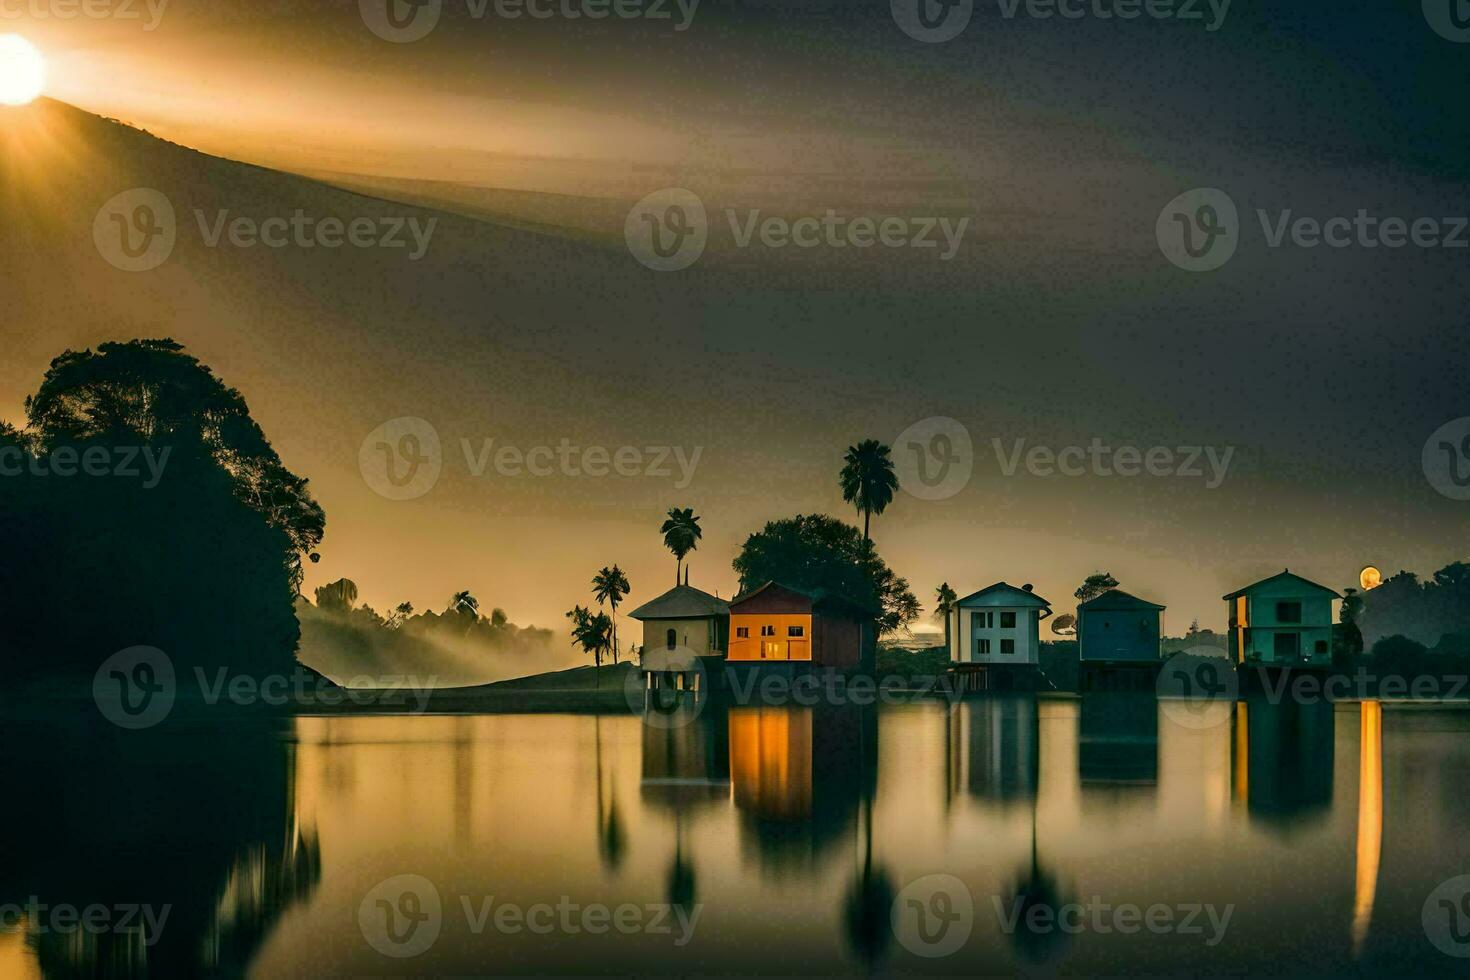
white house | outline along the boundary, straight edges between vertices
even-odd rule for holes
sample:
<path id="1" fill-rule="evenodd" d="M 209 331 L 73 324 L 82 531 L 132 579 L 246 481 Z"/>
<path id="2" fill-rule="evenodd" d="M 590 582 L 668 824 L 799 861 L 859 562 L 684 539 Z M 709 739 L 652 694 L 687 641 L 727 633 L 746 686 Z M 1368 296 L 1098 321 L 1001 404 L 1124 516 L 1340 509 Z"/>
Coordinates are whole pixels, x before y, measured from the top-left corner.
<path id="1" fill-rule="evenodd" d="M 956 623 L 952 632 L 950 658 L 953 665 L 1010 666 L 1037 666 L 1039 662 L 1039 623 L 1052 614 L 1049 602 L 1033 592 L 1029 584 L 1019 588 L 1000 581 L 957 601 L 955 611 Z"/>

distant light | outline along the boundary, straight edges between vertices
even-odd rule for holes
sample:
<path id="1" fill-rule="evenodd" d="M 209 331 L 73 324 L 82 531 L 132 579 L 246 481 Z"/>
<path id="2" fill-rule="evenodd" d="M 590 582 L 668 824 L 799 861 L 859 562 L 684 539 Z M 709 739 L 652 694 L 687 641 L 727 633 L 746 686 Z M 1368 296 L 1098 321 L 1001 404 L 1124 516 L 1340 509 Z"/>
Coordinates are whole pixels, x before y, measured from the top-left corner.
<path id="1" fill-rule="evenodd" d="M 1381 584 L 1382 578 L 1379 569 L 1371 565 L 1363 567 L 1360 573 L 1360 584 L 1363 591 L 1368 591 L 1377 587 Z"/>
<path id="2" fill-rule="evenodd" d="M 43 93 L 46 75 L 44 58 L 30 42 L 19 34 L 0 35 L 0 104 L 11 106 L 21 106 L 31 102 Z"/>

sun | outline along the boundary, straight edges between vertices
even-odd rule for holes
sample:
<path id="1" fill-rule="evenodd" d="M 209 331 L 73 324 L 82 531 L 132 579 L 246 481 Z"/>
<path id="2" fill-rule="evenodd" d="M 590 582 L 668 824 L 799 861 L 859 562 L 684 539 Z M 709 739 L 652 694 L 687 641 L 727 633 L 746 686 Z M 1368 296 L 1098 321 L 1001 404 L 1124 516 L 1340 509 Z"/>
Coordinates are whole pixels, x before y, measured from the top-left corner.
<path id="1" fill-rule="evenodd" d="M 0 105 L 17 106 L 28 104 L 41 95 L 45 85 L 45 62 L 39 51 L 28 41 L 18 34 L 0 35 Z"/>

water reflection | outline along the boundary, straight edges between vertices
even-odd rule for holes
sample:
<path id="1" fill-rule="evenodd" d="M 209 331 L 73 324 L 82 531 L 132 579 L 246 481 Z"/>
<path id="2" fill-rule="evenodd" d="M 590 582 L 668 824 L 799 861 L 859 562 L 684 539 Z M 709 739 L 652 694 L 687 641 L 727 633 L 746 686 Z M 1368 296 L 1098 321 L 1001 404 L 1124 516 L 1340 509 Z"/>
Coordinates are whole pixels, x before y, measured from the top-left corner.
<path id="1" fill-rule="evenodd" d="M 109 726 L 7 725 L 0 729 L 0 772 L 8 789 L 0 823 L 6 853 L 0 877 L 0 904 L 28 905 L 41 910 L 22 927 L 33 962 L 45 976 L 183 976 L 244 973 L 284 911 L 311 896 L 321 876 L 320 851 L 313 829 L 296 819 L 292 748 L 272 726 L 243 722 L 221 729 L 122 732 Z M 106 930 L 71 930 L 58 917 L 58 906 L 111 909 Z M 154 936 L 126 927 L 129 907 L 152 909 L 161 926 Z"/>
<path id="2" fill-rule="evenodd" d="M 1101 692 L 1080 698 L 995 697 L 894 708 L 704 708 L 653 726 L 631 716 L 334 717 L 297 719 L 286 731 L 261 726 L 164 734 L 0 728 L 6 794 L 0 902 L 170 904 L 167 927 L 152 947 L 125 936 L 0 935 L 0 976 L 346 975 L 619 972 L 843 973 L 848 971 L 995 974 L 1041 969 L 1087 974 L 1375 972 L 1444 968 L 1418 923 L 1424 897 L 1451 872 L 1444 844 L 1470 835 L 1470 817 L 1449 785 L 1470 777 L 1470 712 L 1428 713 L 1376 705 L 1302 706 L 1247 700 L 1180 725 L 1151 698 Z M 700 924 L 687 946 L 658 935 L 510 933 L 471 925 L 457 909 L 490 896 L 504 902 L 669 903 Z M 1128 935 L 1027 928 L 1026 911 L 1095 900 L 1110 904 L 1233 904 L 1236 913 L 1218 946 L 1187 935 Z M 411 964 L 387 960 L 364 941 L 355 913 L 369 888 L 399 874 L 423 875 L 439 889 L 447 913 L 439 941 Z M 898 892 L 929 874 L 956 875 L 975 898 L 974 934 L 952 958 L 930 962 L 895 940 L 888 918 Z M 1023 916 L 1018 928 L 1003 928 L 995 910 Z"/>

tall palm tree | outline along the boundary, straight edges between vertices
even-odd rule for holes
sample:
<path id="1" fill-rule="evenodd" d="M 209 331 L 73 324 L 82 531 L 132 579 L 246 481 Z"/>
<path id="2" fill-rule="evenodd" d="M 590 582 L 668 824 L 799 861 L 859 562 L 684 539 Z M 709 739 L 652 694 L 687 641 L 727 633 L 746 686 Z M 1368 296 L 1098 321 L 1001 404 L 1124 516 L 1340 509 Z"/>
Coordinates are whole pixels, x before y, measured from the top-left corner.
<path id="1" fill-rule="evenodd" d="M 603 567 L 592 579 L 593 594 L 599 605 L 606 604 L 611 607 L 612 635 L 612 652 L 615 665 L 619 664 L 619 650 L 617 636 L 617 606 L 630 591 L 630 585 L 624 572 L 616 564 L 610 567 Z"/>
<path id="2" fill-rule="evenodd" d="M 680 584 L 683 558 L 691 551 L 696 549 L 698 540 L 702 537 L 702 531 L 699 525 L 700 518 L 694 514 L 692 508 L 671 508 L 660 529 L 664 537 L 665 546 L 676 556 L 676 586 Z"/>
<path id="3" fill-rule="evenodd" d="M 873 514 L 881 515 L 891 502 L 899 484 L 890 455 L 890 448 L 875 440 L 869 439 L 849 448 L 844 458 L 845 464 L 838 478 L 844 501 L 855 506 L 863 516 L 864 542 L 870 542 L 870 519 Z"/>
<path id="4" fill-rule="evenodd" d="M 946 581 L 936 589 L 936 600 L 935 615 L 944 619 L 945 648 L 948 655 L 951 647 L 951 626 L 950 617 L 954 610 L 959 597 Z"/>

